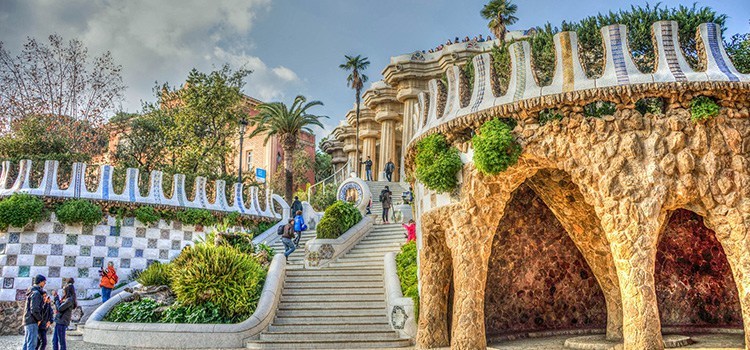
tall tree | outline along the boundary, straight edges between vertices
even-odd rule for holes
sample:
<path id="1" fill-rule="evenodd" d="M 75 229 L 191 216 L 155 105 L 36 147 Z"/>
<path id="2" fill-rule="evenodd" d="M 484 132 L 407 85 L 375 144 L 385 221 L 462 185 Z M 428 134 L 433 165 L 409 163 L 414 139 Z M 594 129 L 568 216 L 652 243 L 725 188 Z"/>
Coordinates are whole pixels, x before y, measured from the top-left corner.
<path id="1" fill-rule="evenodd" d="M 124 86 L 121 75 L 121 66 L 115 63 L 111 54 L 107 52 L 90 60 L 88 56 L 88 51 L 81 41 L 74 39 L 67 42 L 57 34 L 48 36 L 48 44 L 29 37 L 19 55 L 13 57 L 1 41 L 0 44 L 0 115 L 7 118 L 4 123 L 32 115 L 64 116 L 96 126 L 103 122 L 105 114 L 112 111 L 123 97 Z"/>
<path id="2" fill-rule="evenodd" d="M 311 126 L 323 127 L 320 119 L 329 117 L 310 114 L 309 109 L 316 106 L 322 106 L 323 102 L 317 101 L 308 102 L 304 96 L 298 95 L 290 106 L 280 102 L 265 103 L 258 106 L 258 114 L 250 118 L 249 124 L 256 128 L 249 134 L 250 138 L 263 134 L 267 135 L 264 140 L 266 144 L 272 136 L 277 136 L 284 151 L 285 193 L 285 198 L 288 203 L 292 202 L 294 184 L 293 179 L 294 151 L 297 147 L 299 133 L 303 131 L 312 132 Z"/>
<path id="3" fill-rule="evenodd" d="M 750 74 L 750 32 L 745 34 L 735 34 L 726 44 L 726 50 L 733 62 L 733 63 L 740 73 L 746 74 Z"/>
<path id="4" fill-rule="evenodd" d="M 484 19 L 489 20 L 488 27 L 501 42 L 504 42 L 508 26 L 513 24 L 519 19 L 513 15 L 517 12 L 517 5 L 513 4 L 510 0 L 492 0 L 484 6 L 480 13 Z"/>
<path id="5" fill-rule="evenodd" d="M 368 79 L 367 75 L 363 74 L 363 71 L 366 70 L 370 63 L 367 57 L 361 57 L 361 55 L 353 56 L 345 55 L 345 63 L 339 65 L 339 68 L 350 72 L 347 78 L 347 82 L 348 86 L 355 90 L 356 112 L 356 160 L 360 162 L 359 147 L 359 125 L 361 96 L 361 92 Z M 360 176 L 360 168 L 357 164 L 357 175 Z"/>

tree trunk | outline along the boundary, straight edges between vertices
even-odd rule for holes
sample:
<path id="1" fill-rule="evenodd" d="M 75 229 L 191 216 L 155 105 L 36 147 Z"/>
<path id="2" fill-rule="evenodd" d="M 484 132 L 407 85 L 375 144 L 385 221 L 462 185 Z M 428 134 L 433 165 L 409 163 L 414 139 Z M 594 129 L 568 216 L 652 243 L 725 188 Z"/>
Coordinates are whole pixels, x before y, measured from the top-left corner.
<path id="1" fill-rule="evenodd" d="M 293 154 L 296 147 L 296 140 L 292 141 L 283 142 L 284 157 L 285 189 L 285 199 L 287 203 L 291 205 L 294 191 L 293 186 Z"/>
<path id="2" fill-rule="evenodd" d="M 356 89 L 356 133 L 355 137 L 356 141 L 356 154 L 355 158 L 357 163 L 356 166 L 356 173 L 357 177 L 361 177 L 361 173 L 360 169 L 361 165 L 360 151 L 359 140 L 359 133 L 360 121 L 359 123 L 360 115 L 360 89 Z"/>

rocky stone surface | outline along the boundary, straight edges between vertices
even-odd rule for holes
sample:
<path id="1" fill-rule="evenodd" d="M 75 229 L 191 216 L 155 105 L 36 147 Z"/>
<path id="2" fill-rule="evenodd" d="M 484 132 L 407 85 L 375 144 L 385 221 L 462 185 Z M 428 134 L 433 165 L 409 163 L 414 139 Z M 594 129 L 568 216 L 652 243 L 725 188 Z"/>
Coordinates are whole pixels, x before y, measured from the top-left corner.
<path id="1" fill-rule="evenodd" d="M 12 335 L 23 334 L 23 311 L 24 302 L 0 302 L 0 335 Z"/>

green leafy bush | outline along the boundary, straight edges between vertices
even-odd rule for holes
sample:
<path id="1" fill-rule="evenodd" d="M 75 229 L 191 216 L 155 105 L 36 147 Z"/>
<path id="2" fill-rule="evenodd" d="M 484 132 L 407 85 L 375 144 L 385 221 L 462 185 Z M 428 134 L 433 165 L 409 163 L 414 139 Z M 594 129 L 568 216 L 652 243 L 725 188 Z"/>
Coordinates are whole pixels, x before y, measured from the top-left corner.
<path id="1" fill-rule="evenodd" d="M 208 210 L 204 209 L 192 209 L 186 209 L 177 213 L 177 219 L 181 221 L 183 224 L 192 225 L 198 225 L 209 226 L 215 224 L 215 219 L 212 214 Z"/>
<path id="2" fill-rule="evenodd" d="M 664 99 L 657 97 L 652 97 L 650 98 L 644 98 L 637 101 L 635 105 L 635 109 L 643 115 L 649 113 L 655 115 L 664 115 Z"/>
<path id="3" fill-rule="evenodd" d="M 68 200 L 59 205 L 55 211 L 58 221 L 64 224 L 72 224 L 95 225 L 101 222 L 103 217 L 103 213 L 100 207 L 86 200 L 82 200 Z"/>
<path id="4" fill-rule="evenodd" d="M 419 298 L 418 287 L 417 264 L 417 251 L 416 242 L 412 241 L 402 246 L 400 253 L 396 255 L 397 272 L 400 282 L 403 295 L 410 298 L 414 301 L 415 311 L 416 317 L 419 318 Z"/>
<path id="5" fill-rule="evenodd" d="M 26 194 L 17 193 L 0 201 L 0 229 L 5 229 L 11 226 L 21 228 L 32 222 L 36 222 L 42 219 L 44 211 L 44 204 L 42 200 L 36 197 Z"/>
<path id="6" fill-rule="evenodd" d="M 160 219 L 160 216 L 156 209 L 150 206 L 142 206 L 134 210 L 134 214 L 136 219 L 142 223 L 148 225 L 157 223 Z"/>
<path id="7" fill-rule="evenodd" d="M 496 118 L 487 122 L 480 128 L 479 133 L 472 138 L 474 150 L 473 160 L 478 170 L 486 174 L 497 174 L 505 170 L 516 163 L 523 149 L 515 139 L 509 126 Z"/>
<path id="8" fill-rule="evenodd" d="M 121 322 L 144 323 L 153 323 L 159 321 L 159 314 L 156 313 L 156 309 L 161 305 L 152 299 L 144 298 L 137 301 L 117 304 L 105 317 L 104 320 L 110 322 Z"/>
<path id="9" fill-rule="evenodd" d="M 223 315 L 217 306 L 209 302 L 203 304 L 191 306 L 186 306 L 177 302 L 164 311 L 159 321 L 161 323 L 176 323 L 199 324 L 224 324 L 242 321 L 239 319 L 235 319 L 229 318 Z"/>
<path id="10" fill-rule="evenodd" d="M 555 109 L 544 109 L 539 113 L 538 120 L 540 125 L 544 125 L 549 122 L 562 120 L 564 116 Z"/>
<path id="11" fill-rule="evenodd" d="M 691 101 L 691 120 L 694 122 L 704 122 L 710 120 L 718 115 L 720 110 L 720 106 L 712 99 L 706 96 L 698 96 Z"/>
<path id="12" fill-rule="evenodd" d="M 154 262 L 145 270 L 140 273 L 137 277 L 137 281 L 144 286 L 154 286 L 171 285 L 171 279 L 170 275 L 171 271 L 171 267 L 169 263 L 163 264 L 159 262 Z"/>
<path id="13" fill-rule="evenodd" d="M 316 228 L 317 234 L 317 238 L 322 239 L 334 239 L 339 237 L 352 227 L 362 220 L 362 216 L 359 210 L 350 203 L 343 201 L 338 201 L 326 209 L 323 216 L 318 224 Z"/>
<path id="14" fill-rule="evenodd" d="M 172 290 L 175 294 L 178 302 L 187 307 L 202 305 L 209 302 L 216 306 L 224 317 L 235 319 L 248 317 L 256 308 L 263 286 L 267 272 L 252 256 L 244 254 L 233 248 L 225 246 L 213 246 L 209 244 L 198 244 L 193 247 L 184 249 L 182 253 L 171 263 L 171 270 Z"/>
<path id="15" fill-rule="evenodd" d="M 332 183 L 324 185 L 325 189 L 321 188 L 317 188 L 312 194 L 310 201 L 311 206 L 318 211 L 324 211 L 330 206 L 337 200 L 336 195 L 337 188 L 337 184 Z"/>
<path id="16" fill-rule="evenodd" d="M 273 259 L 272 258 L 275 254 L 275 252 L 273 248 L 268 245 L 264 243 L 259 243 L 255 248 L 257 252 L 265 251 L 269 257 L 269 258 Z"/>
<path id="17" fill-rule="evenodd" d="M 450 145 L 442 134 L 432 134 L 417 142 L 416 167 L 416 177 L 420 181 L 428 188 L 440 192 L 447 192 L 453 190 L 457 184 L 457 180 L 456 176 L 463 166 L 458 150 Z"/>
<path id="18" fill-rule="evenodd" d="M 614 103 L 606 101 L 597 101 L 588 104 L 584 106 L 584 116 L 588 117 L 599 118 L 606 115 L 613 115 L 616 111 L 616 106 Z"/>

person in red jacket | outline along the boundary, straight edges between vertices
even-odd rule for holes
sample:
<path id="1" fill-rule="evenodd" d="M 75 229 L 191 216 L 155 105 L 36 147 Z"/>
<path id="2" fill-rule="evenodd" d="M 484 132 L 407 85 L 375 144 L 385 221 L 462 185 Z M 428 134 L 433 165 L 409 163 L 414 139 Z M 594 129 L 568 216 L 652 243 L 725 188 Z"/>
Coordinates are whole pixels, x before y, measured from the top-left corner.
<path id="1" fill-rule="evenodd" d="M 407 243 L 412 241 L 416 241 L 416 225 L 414 220 L 412 219 L 413 220 L 409 220 L 408 224 L 402 224 L 402 225 L 406 230 L 407 231 L 405 235 L 407 239 Z"/>
<path id="2" fill-rule="evenodd" d="M 101 278 L 100 282 L 102 302 L 103 303 L 110 299 L 111 293 L 119 279 L 114 268 L 114 264 L 111 260 L 108 264 L 106 271 L 103 269 L 99 271 Z"/>

